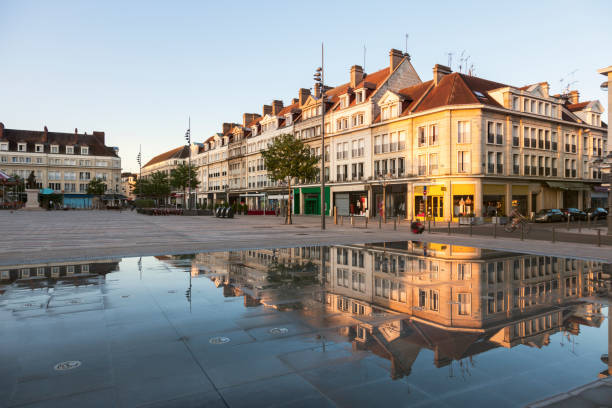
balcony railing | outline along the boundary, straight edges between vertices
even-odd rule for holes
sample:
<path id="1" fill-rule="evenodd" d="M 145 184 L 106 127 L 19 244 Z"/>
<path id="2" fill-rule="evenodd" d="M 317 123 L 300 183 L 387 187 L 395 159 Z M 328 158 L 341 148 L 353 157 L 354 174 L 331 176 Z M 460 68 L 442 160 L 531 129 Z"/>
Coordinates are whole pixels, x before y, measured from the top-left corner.
<path id="1" fill-rule="evenodd" d="M 513 165 L 513 174 L 514 174 L 518 175 L 520 172 L 520 166 L 518 165 Z"/>
<path id="2" fill-rule="evenodd" d="M 490 144 L 494 144 L 495 142 L 495 134 L 491 133 L 488 133 L 487 138 L 487 143 Z"/>
<path id="3" fill-rule="evenodd" d="M 503 145 L 503 135 L 499 134 L 497 135 L 496 136 L 496 143 L 501 145 L 502 143 Z"/>
<path id="4" fill-rule="evenodd" d="M 490 163 L 487 166 L 487 172 L 490 173 L 494 173 L 495 169 L 495 165 Z"/>
<path id="5" fill-rule="evenodd" d="M 514 147 L 518 147 L 520 143 L 520 141 L 519 137 L 513 137 L 513 145 Z"/>
<path id="6" fill-rule="evenodd" d="M 496 169 L 497 167 L 497 173 L 499 174 L 503 174 L 503 164 L 497 164 Z"/>
<path id="7" fill-rule="evenodd" d="M 524 147 L 530 147 L 530 139 L 527 137 L 525 137 L 524 140 Z"/>
<path id="8" fill-rule="evenodd" d="M 398 145 L 398 150 L 400 150 L 400 151 L 405 149 L 405 142 L 399 142 Z"/>
<path id="9" fill-rule="evenodd" d="M 375 145 L 374 149 L 374 153 L 376 154 L 380 154 L 381 152 L 381 145 Z"/>
<path id="10" fill-rule="evenodd" d="M 396 142 L 392 142 L 391 144 L 390 142 L 390 151 L 392 152 L 397 151 L 397 147 L 398 147 Z"/>
<path id="11" fill-rule="evenodd" d="M 528 166 L 524 166 L 524 175 L 530 175 L 530 166 L 526 165 Z"/>
<path id="12" fill-rule="evenodd" d="M 389 144 L 383 144 L 382 147 L 382 153 L 385 153 L 389 152 Z"/>

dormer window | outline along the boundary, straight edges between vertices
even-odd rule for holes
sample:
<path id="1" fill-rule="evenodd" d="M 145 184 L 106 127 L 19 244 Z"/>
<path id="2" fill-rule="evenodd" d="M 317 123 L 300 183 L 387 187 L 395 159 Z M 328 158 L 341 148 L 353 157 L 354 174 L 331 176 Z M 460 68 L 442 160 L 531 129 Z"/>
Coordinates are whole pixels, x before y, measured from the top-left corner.
<path id="1" fill-rule="evenodd" d="M 0 143 L 0 151 L 8 151 L 9 149 L 9 144 L 6 142 L 2 143 Z"/>
<path id="2" fill-rule="evenodd" d="M 364 100 L 364 91 L 359 91 L 355 93 L 356 97 L 356 103 L 362 103 Z"/>
<path id="3" fill-rule="evenodd" d="M 344 108 L 348 107 L 348 99 L 349 99 L 348 95 L 345 95 L 341 97 L 340 104 L 340 108 Z"/>
<path id="4" fill-rule="evenodd" d="M 519 97 L 515 96 L 514 96 L 512 100 L 512 108 L 515 110 L 519 110 L 520 108 L 519 101 Z"/>
<path id="5" fill-rule="evenodd" d="M 89 153 L 89 148 L 86 146 L 82 146 L 81 149 L 81 155 L 88 155 Z"/>
<path id="6" fill-rule="evenodd" d="M 286 125 L 290 125 L 292 123 L 292 119 L 291 115 L 286 115 Z"/>
<path id="7" fill-rule="evenodd" d="M 74 147 L 72 146 L 66 146 L 66 154 L 74 154 Z"/>
<path id="8" fill-rule="evenodd" d="M 35 152 L 40 153 L 44 152 L 44 145 L 42 144 L 36 144 L 35 147 Z"/>
<path id="9" fill-rule="evenodd" d="M 21 152 L 25 152 L 26 150 L 26 143 L 18 143 L 18 151 Z"/>
<path id="10" fill-rule="evenodd" d="M 50 151 L 51 153 L 55 153 L 55 154 L 59 153 L 59 146 L 57 145 L 51 145 L 50 147 Z"/>

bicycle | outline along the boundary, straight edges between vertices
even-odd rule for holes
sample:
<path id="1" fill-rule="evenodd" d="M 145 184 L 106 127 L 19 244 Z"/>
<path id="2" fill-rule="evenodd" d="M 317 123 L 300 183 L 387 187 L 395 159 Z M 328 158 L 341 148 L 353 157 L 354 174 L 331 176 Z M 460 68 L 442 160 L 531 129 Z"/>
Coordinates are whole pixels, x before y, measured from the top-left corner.
<path id="1" fill-rule="evenodd" d="M 531 225 L 526 218 L 520 218 L 518 222 L 514 223 L 510 223 L 508 224 L 504 227 L 504 231 L 511 233 L 519 229 L 519 228 L 523 228 L 523 232 L 526 234 L 530 232 Z"/>

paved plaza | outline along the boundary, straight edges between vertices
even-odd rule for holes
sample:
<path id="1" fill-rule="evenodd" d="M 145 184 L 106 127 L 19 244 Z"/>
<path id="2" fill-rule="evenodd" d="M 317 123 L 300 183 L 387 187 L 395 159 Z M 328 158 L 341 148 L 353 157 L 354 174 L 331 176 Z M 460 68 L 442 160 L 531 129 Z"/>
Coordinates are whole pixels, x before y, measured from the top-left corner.
<path id="1" fill-rule="evenodd" d="M 464 228 L 461 234 L 453 230 L 450 236 L 444 228 L 417 235 L 410 233 L 408 222 L 400 222 L 395 231 L 393 222 L 389 221 L 380 228 L 377 221 L 371 220 L 367 227 L 363 218 L 355 219 L 355 225 L 351 226 L 349 218 L 345 218 L 341 225 L 335 225 L 330 217 L 327 221 L 328 230 L 321 231 L 319 217 L 294 217 L 294 225 L 284 225 L 282 217 L 268 216 L 238 216 L 233 219 L 220 219 L 209 216 L 145 216 L 132 211 L 117 212 L 113 211 L 0 211 L 0 265 L 33 262 L 92 259 L 152 255 L 191 253 L 201 251 L 328 244 L 344 244 L 418 239 L 424 241 L 466 245 L 484 248 L 561 256 L 572 256 L 612 262 L 612 251 L 605 247 L 582 243 L 587 235 L 572 234 L 569 242 L 556 242 L 526 239 L 521 241 L 518 233 L 510 237 L 506 236 L 493 239 L 490 232 L 469 236 Z"/>

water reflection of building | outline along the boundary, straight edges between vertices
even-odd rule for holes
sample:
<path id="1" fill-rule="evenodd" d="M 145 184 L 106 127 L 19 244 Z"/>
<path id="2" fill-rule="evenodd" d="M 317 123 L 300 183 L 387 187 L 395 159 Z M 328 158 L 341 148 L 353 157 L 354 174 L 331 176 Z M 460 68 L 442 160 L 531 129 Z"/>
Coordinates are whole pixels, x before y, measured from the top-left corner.
<path id="1" fill-rule="evenodd" d="M 119 260 L 114 259 L 112 260 L 85 261 L 79 262 L 64 262 L 38 263 L 19 265 L 0 266 L 0 283 L 4 284 L 13 282 L 22 283 L 35 282 L 41 280 L 50 280 L 74 278 L 89 277 L 96 275 L 105 275 L 111 272 L 118 270 Z"/>
<path id="2" fill-rule="evenodd" d="M 304 304 L 313 300 L 330 313 L 343 315 L 352 321 L 343 331 L 357 349 L 367 349 L 392 361 L 392 377 L 399 377 L 408 374 L 421 349 L 434 350 L 434 364 L 439 368 L 498 347 L 511 348 L 521 344 L 540 348 L 549 344 L 551 335 L 562 331 L 570 336 L 578 335 L 581 325 L 598 326 L 602 323 L 601 306 L 583 300 L 605 289 L 601 263 L 565 258 L 505 253 L 469 247 L 413 242 L 387 244 L 334 246 L 327 248 L 306 247 L 277 250 L 254 250 L 233 253 L 229 269 L 229 284 L 239 288 L 242 294 L 268 305 L 278 305 L 285 301 Z M 299 292 L 280 289 L 270 279 L 270 264 L 277 262 L 296 266 L 310 263 L 316 266 L 317 284 L 301 285 Z M 322 258 L 326 267 L 320 268 Z"/>

